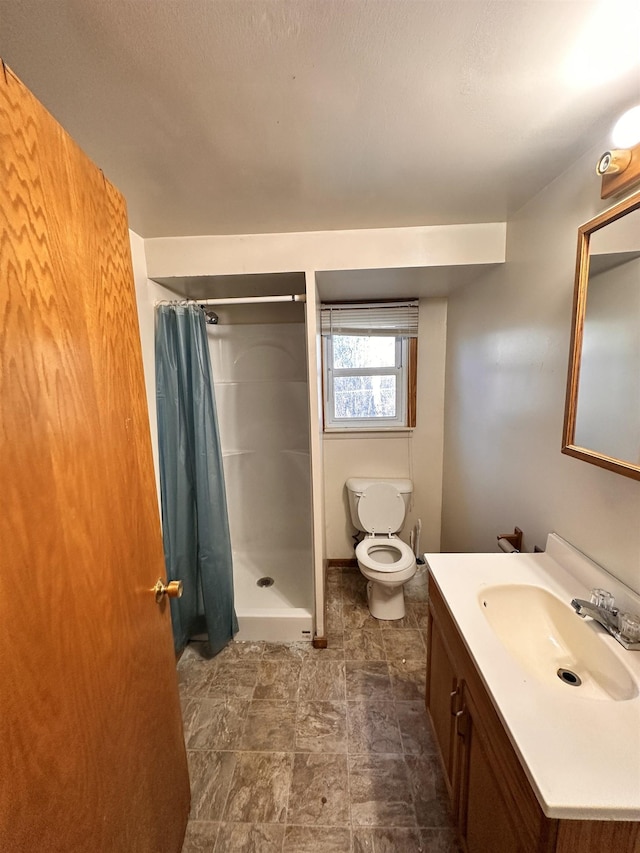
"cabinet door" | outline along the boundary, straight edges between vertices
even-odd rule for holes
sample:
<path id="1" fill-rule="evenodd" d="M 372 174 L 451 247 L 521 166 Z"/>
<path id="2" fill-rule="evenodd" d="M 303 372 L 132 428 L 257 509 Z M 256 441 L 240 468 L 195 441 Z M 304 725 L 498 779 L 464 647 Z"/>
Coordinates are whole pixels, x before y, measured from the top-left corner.
<path id="1" fill-rule="evenodd" d="M 478 712 L 466 685 L 463 685 L 463 707 L 456 717 L 456 736 L 459 748 L 457 752 L 459 767 L 459 829 L 468 853 L 523 853 L 523 848 L 518 839 L 490 763 L 485 744 L 477 726 Z"/>
<path id="2" fill-rule="evenodd" d="M 449 655 L 437 622 L 430 613 L 429 627 L 426 702 L 441 753 L 450 797 L 454 803 L 454 772 L 455 768 L 454 753 L 454 716 L 458 709 L 457 704 L 460 698 L 460 687 L 454 666 Z"/>

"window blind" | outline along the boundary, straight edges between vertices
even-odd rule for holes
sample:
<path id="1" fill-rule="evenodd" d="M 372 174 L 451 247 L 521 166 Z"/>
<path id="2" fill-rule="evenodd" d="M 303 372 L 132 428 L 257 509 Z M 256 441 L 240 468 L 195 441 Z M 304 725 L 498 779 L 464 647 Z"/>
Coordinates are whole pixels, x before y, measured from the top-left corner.
<path id="1" fill-rule="evenodd" d="M 321 333 L 326 336 L 333 334 L 346 335 L 356 335 L 418 337 L 418 301 L 408 302 L 364 303 L 338 303 L 321 305 Z"/>

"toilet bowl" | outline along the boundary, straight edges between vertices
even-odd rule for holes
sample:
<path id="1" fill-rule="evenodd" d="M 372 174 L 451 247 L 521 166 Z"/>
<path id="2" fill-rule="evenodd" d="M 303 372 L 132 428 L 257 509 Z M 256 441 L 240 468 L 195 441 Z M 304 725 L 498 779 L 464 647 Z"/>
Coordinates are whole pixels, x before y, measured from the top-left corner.
<path id="1" fill-rule="evenodd" d="M 415 555 L 410 547 L 395 535 L 402 528 L 412 488 L 411 480 L 376 480 L 361 478 L 350 478 L 347 483 L 352 521 L 357 528 L 367 534 L 356 548 L 356 557 L 360 571 L 367 580 L 367 597 L 371 615 L 380 620 L 395 620 L 405 617 L 404 591 L 403 585 L 416 574 Z"/>

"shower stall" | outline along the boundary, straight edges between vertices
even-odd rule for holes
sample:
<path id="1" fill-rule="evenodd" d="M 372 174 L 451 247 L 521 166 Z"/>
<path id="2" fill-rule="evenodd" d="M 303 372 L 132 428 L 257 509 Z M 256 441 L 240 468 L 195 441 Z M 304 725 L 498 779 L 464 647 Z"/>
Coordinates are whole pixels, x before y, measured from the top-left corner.
<path id="1" fill-rule="evenodd" d="M 294 641 L 312 639 L 314 603 L 309 442 L 309 395 L 307 371 L 304 305 L 263 305 L 229 299 L 227 304 L 215 305 L 213 321 L 207 325 L 224 467 L 233 560 L 235 606 L 239 624 L 238 640 Z"/>

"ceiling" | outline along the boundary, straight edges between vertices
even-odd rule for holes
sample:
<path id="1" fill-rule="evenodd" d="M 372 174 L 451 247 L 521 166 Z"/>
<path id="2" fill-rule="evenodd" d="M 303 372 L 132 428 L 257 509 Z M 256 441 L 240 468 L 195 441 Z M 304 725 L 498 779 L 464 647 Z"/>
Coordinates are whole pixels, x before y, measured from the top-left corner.
<path id="1" fill-rule="evenodd" d="M 617 114 L 640 100 L 640 3 L 636 0 L 439 0 L 41 0 L 0 0 L 0 55 L 127 197 L 131 227 L 144 237 L 343 229 L 502 221 L 581 154 L 603 140 Z"/>

